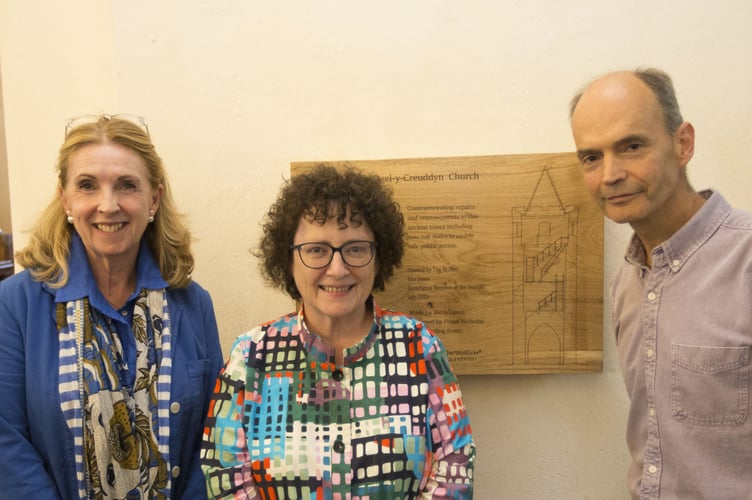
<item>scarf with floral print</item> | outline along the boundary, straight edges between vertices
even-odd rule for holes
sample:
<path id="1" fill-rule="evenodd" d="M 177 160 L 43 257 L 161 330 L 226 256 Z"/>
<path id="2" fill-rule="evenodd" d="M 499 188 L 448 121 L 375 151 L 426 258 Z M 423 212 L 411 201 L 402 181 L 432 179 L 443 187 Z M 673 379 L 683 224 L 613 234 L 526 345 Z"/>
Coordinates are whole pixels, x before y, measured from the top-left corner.
<path id="1" fill-rule="evenodd" d="M 133 314 L 132 327 L 136 348 L 136 367 L 128 366 L 121 339 L 111 319 L 89 305 L 88 298 L 58 304 L 57 321 L 60 338 L 60 382 L 61 406 L 73 437 L 80 499 L 138 499 L 147 498 L 166 499 L 170 497 L 169 454 L 169 409 L 171 370 L 171 338 L 169 317 L 165 290 L 150 290 L 142 289 L 136 299 Z M 128 372 L 135 373 L 135 377 L 127 377 Z"/>

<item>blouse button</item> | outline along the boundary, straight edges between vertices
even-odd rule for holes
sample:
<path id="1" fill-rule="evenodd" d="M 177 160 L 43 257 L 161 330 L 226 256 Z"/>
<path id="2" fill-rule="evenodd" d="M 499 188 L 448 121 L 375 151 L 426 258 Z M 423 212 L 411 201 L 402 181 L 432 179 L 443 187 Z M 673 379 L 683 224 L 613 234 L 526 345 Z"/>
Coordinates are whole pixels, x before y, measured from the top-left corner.
<path id="1" fill-rule="evenodd" d="M 343 453 L 345 450 L 345 446 L 343 442 L 339 440 L 338 440 L 334 442 L 333 446 L 333 450 L 338 453 Z"/>
<path id="2" fill-rule="evenodd" d="M 170 405 L 170 411 L 172 414 L 176 414 L 180 411 L 181 407 L 179 402 L 172 402 Z"/>
<path id="3" fill-rule="evenodd" d="M 336 381 L 341 381 L 344 377 L 343 371 L 339 369 L 335 369 L 333 373 L 333 379 Z"/>

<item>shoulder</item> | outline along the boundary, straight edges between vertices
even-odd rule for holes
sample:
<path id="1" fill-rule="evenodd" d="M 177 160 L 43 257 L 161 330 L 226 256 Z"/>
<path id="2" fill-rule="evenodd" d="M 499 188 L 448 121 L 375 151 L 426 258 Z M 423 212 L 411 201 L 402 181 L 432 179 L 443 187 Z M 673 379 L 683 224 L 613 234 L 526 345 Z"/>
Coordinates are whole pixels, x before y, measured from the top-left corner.
<path id="1" fill-rule="evenodd" d="M 729 229 L 738 230 L 742 232 L 746 232 L 752 235 L 752 212 L 751 212 L 735 208 L 732 209 L 727 218 L 723 221 L 723 226 Z"/>
<path id="2" fill-rule="evenodd" d="M 17 289 L 26 286 L 30 283 L 39 283 L 32 279 L 30 271 L 26 269 L 18 273 L 11 275 L 5 279 L 0 282 L 0 289 L 7 289 L 10 287 Z"/>
<path id="3" fill-rule="evenodd" d="M 623 260 L 619 263 L 611 276 L 606 278 L 609 285 L 612 289 L 621 287 L 626 282 L 640 276 L 641 264 L 628 262 L 626 259 L 621 259 Z"/>
<path id="4" fill-rule="evenodd" d="M 41 282 L 37 281 L 33 279 L 29 270 L 24 270 L 7 278 L 0 282 L 0 302 L 5 303 L 30 302 L 40 300 L 44 297 L 54 298 L 54 291 Z"/>
<path id="5" fill-rule="evenodd" d="M 292 312 L 256 326 L 240 335 L 237 339 L 240 341 L 257 344 L 263 343 L 267 337 L 274 337 L 276 343 L 280 338 L 289 337 L 295 337 L 299 334 L 298 318 L 297 313 Z"/>
<path id="6" fill-rule="evenodd" d="M 169 301 L 184 306 L 194 306 L 200 303 L 207 303 L 211 304 L 211 297 L 208 291 L 196 282 L 192 280 L 187 287 L 181 288 L 169 288 L 167 293 Z"/>
<path id="7" fill-rule="evenodd" d="M 383 309 L 377 306 L 377 316 L 381 325 L 381 329 L 385 331 L 394 330 L 425 331 L 432 334 L 425 324 L 420 320 L 408 314 L 388 309 Z"/>
<path id="8" fill-rule="evenodd" d="M 423 345 L 423 353 L 430 354 L 444 351 L 444 347 L 438 336 L 421 320 L 408 314 L 386 309 L 379 309 L 378 314 L 380 319 L 382 334 L 398 330 L 416 333 L 413 337 L 408 336 L 408 340 L 412 338 L 417 341 L 419 338 Z"/>
<path id="9" fill-rule="evenodd" d="M 297 324 L 297 314 L 292 313 L 256 326 L 236 337 L 231 347 L 227 369 L 236 371 L 245 366 L 254 359 L 262 359 L 267 349 L 274 349 L 281 341 L 288 342 L 289 338 L 297 336 L 299 331 Z M 280 339 L 280 337 L 287 337 L 287 339 Z"/>
<path id="10" fill-rule="evenodd" d="M 49 320 L 54 324 L 55 316 L 55 291 L 43 283 L 33 279 L 29 271 L 25 271 L 13 275 L 0 282 L 0 329 L 17 329 L 25 335 L 46 332 L 45 326 Z M 42 338 L 48 339 L 50 337 L 42 334 Z"/>
<path id="11" fill-rule="evenodd" d="M 236 347 L 242 350 L 247 350 L 251 344 L 256 344 L 263 343 L 268 336 L 279 337 L 288 337 L 298 335 L 297 313 L 291 313 L 263 323 L 252 328 L 237 336 L 233 345 L 233 351 Z"/>
<path id="12" fill-rule="evenodd" d="M 701 207 L 702 219 L 713 231 L 717 226 L 724 230 L 734 230 L 742 232 L 752 232 L 752 212 L 733 207 L 720 192 L 716 191 L 707 190 L 700 193 L 706 197 L 705 206 Z"/>

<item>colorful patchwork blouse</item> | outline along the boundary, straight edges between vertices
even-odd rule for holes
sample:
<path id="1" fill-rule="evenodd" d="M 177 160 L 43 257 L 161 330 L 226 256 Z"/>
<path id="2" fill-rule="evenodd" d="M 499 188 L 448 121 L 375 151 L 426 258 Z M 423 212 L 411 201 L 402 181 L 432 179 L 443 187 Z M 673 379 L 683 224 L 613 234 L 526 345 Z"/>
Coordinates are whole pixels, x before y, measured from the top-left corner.
<path id="1" fill-rule="evenodd" d="M 406 315 L 380 309 L 373 301 L 375 324 L 364 340 L 345 351 L 344 364 L 335 365 L 334 350 L 305 328 L 303 312 L 290 314 L 251 330 L 237 339 L 224 369 L 218 378 L 204 433 L 202 463 L 210 498 L 261 499 L 355 499 L 472 498 L 475 449 L 467 414 L 458 385 L 440 340 L 420 322 Z"/>

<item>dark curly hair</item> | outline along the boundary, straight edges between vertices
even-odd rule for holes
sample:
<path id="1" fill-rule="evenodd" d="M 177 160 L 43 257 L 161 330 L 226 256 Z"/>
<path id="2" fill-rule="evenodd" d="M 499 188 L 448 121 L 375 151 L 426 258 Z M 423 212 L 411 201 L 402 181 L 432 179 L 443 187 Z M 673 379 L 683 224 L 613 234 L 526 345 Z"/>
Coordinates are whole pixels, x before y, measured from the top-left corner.
<path id="1" fill-rule="evenodd" d="M 294 176 L 283 185 L 277 198 L 268 211 L 262 225 L 263 232 L 257 250 L 252 253 L 260 259 L 260 271 L 267 283 L 286 292 L 296 301 L 302 298 L 295 284 L 292 273 L 293 252 L 290 248 L 302 217 L 324 224 L 334 216 L 342 227 L 349 223 L 357 227 L 365 221 L 374 234 L 376 244 L 376 263 L 377 267 L 373 290 L 384 290 L 386 281 L 393 275 L 394 269 L 400 267 L 404 251 L 404 220 L 397 202 L 393 200 L 391 190 L 378 175 L 364 173 L 350 166 L 340 169 L 321 163 L 310 170 Z M 350 220 L 344 221 L 349 208 Z"/>

